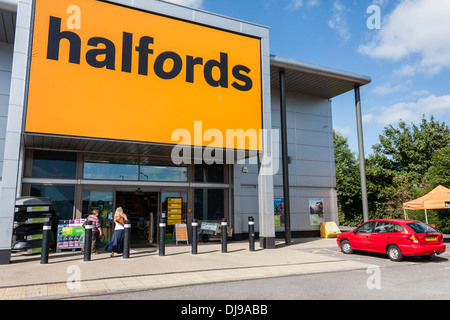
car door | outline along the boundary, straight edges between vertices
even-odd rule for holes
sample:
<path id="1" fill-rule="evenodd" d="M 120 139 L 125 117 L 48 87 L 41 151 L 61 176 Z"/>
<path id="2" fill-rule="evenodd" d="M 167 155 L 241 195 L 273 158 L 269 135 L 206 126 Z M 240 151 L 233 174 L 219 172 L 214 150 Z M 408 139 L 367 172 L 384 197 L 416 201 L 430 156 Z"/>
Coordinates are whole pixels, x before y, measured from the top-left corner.
<path id="1" fill-rule="evenodd" d="M 393 224 L 390 222 L 382 221 L 378 221 L 374 229 L 374 232 L 372 238 L 372 247 L 373 251 L 382 253 L 386 253 L 386 247 L 391 240 L 391 236 L 393 229 Z"/>
<path id="2" fill-rule="evenodd" d="M 371 238 L 373 234 L 373 230 L 376 224 L 376 221 L 369 221 L 356 229 L 350 241 L 350 243 L 353 249 L 357 250 L 368 251 L 372 251 Z"/>
<path id="3" fill-rule="evenodd" d="M 401 232 L 404 230 L 403 227 L 395 223 L 391 222 L 382 221 L 378 221 L 374 229 L 374 232 L 372 236 L 372 245 L 373 251 L 381 253 L 386 253 L 387 247 L 390 244 L 395 244 L 399 247 L 399 240 L 402 236 Z"/>

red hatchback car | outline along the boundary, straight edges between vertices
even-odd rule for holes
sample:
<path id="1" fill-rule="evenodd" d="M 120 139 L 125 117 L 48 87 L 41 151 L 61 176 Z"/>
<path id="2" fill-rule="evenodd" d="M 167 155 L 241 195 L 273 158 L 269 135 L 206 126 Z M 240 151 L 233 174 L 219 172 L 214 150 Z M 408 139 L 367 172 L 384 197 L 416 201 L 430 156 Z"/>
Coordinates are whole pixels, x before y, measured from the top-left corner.
<path id="1" fill-rule="evenodd" d="M 418 221 L 394 219 L 379 219 L 369 221 L 361 225 L 352 231 L 341 233 L 337 239 L 337 243 L 343 253 L 348 254 L 353 253 L 353 250 L 368 251 L 387 254 L 392 261 L 401 261 L 404 256 L 420 256 L 427 259 L 445 252 L 446 246 L 443 242 L 443 235 L 433 228 L 422 222 Z"/>

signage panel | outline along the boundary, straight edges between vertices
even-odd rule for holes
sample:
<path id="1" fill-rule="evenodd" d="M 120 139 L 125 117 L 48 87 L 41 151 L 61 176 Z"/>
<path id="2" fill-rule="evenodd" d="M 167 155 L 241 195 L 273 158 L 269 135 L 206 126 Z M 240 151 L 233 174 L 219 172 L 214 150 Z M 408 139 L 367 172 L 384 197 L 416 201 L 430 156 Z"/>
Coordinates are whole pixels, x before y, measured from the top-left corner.
<path id="1" fill-rule="evenodd" d="M 203 132 L 219 132 L 226 138 L 227 130 L 258 131 L 262 128 L 261 43 L 260 39 L 134 9 L 94 0 L 36 0 L 25 131 L 31 133 L 37 133 L 171 144 L 179 144 L 171 136 L 176 129 L 185 129 L 194 135 L 195 124 L 201 122 Z M 219 147 L 231 147 L 230 142 L 223 139 L 205 139 L 191 139 L 191 145 Z M 260 143 L 248 146 L 248 150 L 261 150 Z"/>

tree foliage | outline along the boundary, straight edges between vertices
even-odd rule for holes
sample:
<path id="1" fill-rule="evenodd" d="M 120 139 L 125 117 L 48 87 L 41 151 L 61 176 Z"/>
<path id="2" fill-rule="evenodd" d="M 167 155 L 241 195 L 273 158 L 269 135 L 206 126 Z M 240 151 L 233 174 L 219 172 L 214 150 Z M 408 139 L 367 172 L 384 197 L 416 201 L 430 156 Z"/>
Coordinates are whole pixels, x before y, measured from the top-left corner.
<path id="1" fill-rule="evenodd" d="M 385 128 L 383 134 L 379 136 L 380 142 L 372 147 L 375 157 L 377 157 L 377 164 L 382 166 L 386 169 L 396 172 L 400 172 L 410 174 L 412 178 L 420 180 L 427 171 L 431 164 L 431 158 L 434 152 L 449 145 L 450 141 L 450 134 L 449 127 L 434 120 L 433 115 L 428 122 L 424 116 L 419 126 L 414 124 L 408 125 L 403 121 L 399 123 L 397 128 L 391 125 Z"/>
<path id="2" fill-rule="evenodd" d="M 397 126 L 387 126 L 379 137 L 379 143 L 372 146 L 373 154 L 366 159 L 367 191 L 368 191 L 370 218 L 403 218 L 402 204 L 425 194 L 440 184 L 450 188 L 450 129 L 446 124 L 436 121 L 432 115 L 428 121 L 424 116 L 418 125 L 413 123 L 409 125 L 401 120 Z M 338 201 L 340 210 L 341 224 L 359 222 L 361 201 L 360 188 L 359 167 L 355 156 L 348 147 L 347 140 L 342 135 L 334 134 Z M 450 225 L 450 212 L 447 213 L 449 221 L 443 221 L 439 218 L 441 225 Z M 443 215 L 436 214 L 437 219 Z M 348 207 L 354 205 L 353 209 Z"/>
<path id="3" fill-rule="evenodd" d="M 429 185 L 433 187 L 440 185 L 450 187 L 450 145 L 447 145 L 446 147 L 436 150 L 433 154 L 431 158 L 431 165 L 429 168 L 425 177 Z"/>
<path id="4" fill-rule="evenodd" d="M 362 221 L 361 189 L 360 185 L 359 166 L 356 155 L 352 152 L 348 144 L 348 139 L 339 133 L 333 131 L 336 169 L 336 176 L 338 200 L 338 207 L 341 223 L 347 224 L 352 223 L 356 224 Z"/>

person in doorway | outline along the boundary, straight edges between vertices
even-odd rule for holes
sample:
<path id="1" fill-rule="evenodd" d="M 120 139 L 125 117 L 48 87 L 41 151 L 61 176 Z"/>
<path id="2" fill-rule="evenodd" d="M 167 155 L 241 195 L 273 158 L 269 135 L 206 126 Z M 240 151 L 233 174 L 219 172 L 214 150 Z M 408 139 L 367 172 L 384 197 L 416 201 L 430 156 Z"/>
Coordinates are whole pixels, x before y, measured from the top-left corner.
<path id="1" fill-rule="evenodd" d="M 91 215 L 87 216 L 87 220 L 92 221 L 92 231 L 91 252 L 93 253 L 97 253 L 97 244 L 99 239 L 102 234 L 102 230 L 100 224 L 99 217 L 99 210 L 97 209 L 93 209 Z"/>
<path id="2" fill-rule="evenodd" d="M 115 253 L 120 254 L 123 252 L 124 229 L 124 225 L 128 218 L 124 212 L 122 207 L 117 207 L 114 215 L 114 219 L 115 225 L 113 234 L 109 242 L 105 248 L 105 250 L 111 253 L 110 257 L 113 257 Z"/>

